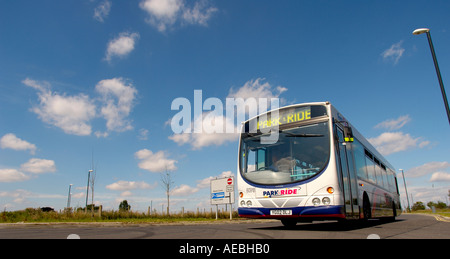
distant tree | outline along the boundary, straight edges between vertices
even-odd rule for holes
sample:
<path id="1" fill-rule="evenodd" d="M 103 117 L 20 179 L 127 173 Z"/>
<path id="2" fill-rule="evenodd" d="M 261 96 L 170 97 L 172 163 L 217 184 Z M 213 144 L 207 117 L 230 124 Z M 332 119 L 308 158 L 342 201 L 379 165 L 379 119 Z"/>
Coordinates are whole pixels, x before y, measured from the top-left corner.
<path id="1" fill-rule="evenodd" d="M 412 206 L 412 210 L 415 211 L 421 210 L 425 210 L 425 204 L 424 206 L 423 202 L 419 201 L 417 202 Z"/>
<path id="2" fill-rule="evenodd" d="M 445 209 L 447 206 L 444 202 L 438 201 L 437 205 L 436 203 L 436 208 L 439 209 Z"/>
<path id="3" fill-rule="evenodd" d="M 173 188 L 174 182 L 173 183 L 171 172 L 167 169 L 167 165 L 164 173 L 161 173 L 161 181 L 166 192 L 167 200 L 167 216 L 169 216 L 170 206 L 170 194 Z"/>
<path id="4" fill-rule="evenodd" d="M 127 200 L 123 200 L 120 204 L 119 207 L 119 211 L 129 211 L 131 208 L 132 207 L 128 204 Z"/>
<path id="5" fill-rule="evenodd" d="M 433 207 L 435 207 L 436 209 L 437 205 L 435 202 L 431 201 L 427 203 L 427 206 L 431 209 Z"/>

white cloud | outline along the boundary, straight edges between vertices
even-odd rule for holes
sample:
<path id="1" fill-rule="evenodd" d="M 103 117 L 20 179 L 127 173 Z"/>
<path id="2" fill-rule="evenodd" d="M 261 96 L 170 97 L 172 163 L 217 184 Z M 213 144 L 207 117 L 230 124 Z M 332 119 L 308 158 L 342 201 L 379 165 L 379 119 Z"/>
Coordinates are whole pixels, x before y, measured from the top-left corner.
<path id="1" fill-rule="evenodd" d="M 103 1 L 95 8 L 93 18 L 100 22 L 104 22 L 104 19 L 109 15 L 111 8 L 112 3 L 110 1 L 107 0 Z"/>
<path id="2" fill-rule="evenodd" d="M 430 182 L 450 182 L 450 173 L 444 172 L 435 172 L 437 173 L 433 173 L 430 179 Z"/>
<path id="3" fill-rule="evenodd" d="M 246 105 L 236 111 L 232 111 L 236 117 L 230 118 L 226 116 L 227 111 L 218 111 L 214 110 L 210 112 L 203 112 L 202 117 L 198 116 L 193 122 L 193 125 L 202 125 L 202 133 L 191 133 L 174 134 L 168 138 L 180 145 L 189 144 L 194 150 L 198 150 L 204 147 L 211 146 L 220 146 L 237 140 L 239 136 L 241 128 L 241 121 L 250 117 L 255 116 L 260 112 L 261 107 L 258 107 L 258 103 L 261 97 L 269 101 L 273 98 L 277 98 L 288 89 L 281 86 L 274 87 L 262 78 L 257 79 L 248 81 L 241 87 L 235 90 L 231 88 L 227 97 L 231 99 L 242 99 L 247 104 L 253 104 L 246 100 L 253 99 L 257 101 L 252 105 Z M 226 127 L 232 124 L 231 131 Z M 266 108 L 270 107 L 270 103 L 267 103 Z M 226 104 L 221 105 L 226 109 Z M 195 130 L 190 131 L 195 132 Z"/>
<path id="4" fill-rule="evenodd" d="M 418 201 L 422 201 L 425 205 L 429 201 L 442 201 L 448 194 L 448 186 L 435 186 L 434 188 L 418 186 L 412 186 L 408 185 L 408 194 L 413 196 L 413 198 L 414 202 Z M 405 199 L 403 203 L 404 207 L 406 203 L 406 207 L 407 206 L 405 196 L 404 187 L 403 189 L 403 184 L 399 185 L 399 186 L 401 190 L 400 194 L 403 200 L 404 199 Z M 411 205 L 412 207 L 412 202 L 410 199 Z"/>
<path id="5" fill-rule="evenodd" d="M 391 61 L 395 64 L 397 64 L 400 59 L 403 55 L 405 50 L 401 45 L 402 45 L 403 41 L 401 41 L 399 42 L 394 44 L 388 49 L 384 51 L 381 55 L 385 61 Z"/>
<path id="6" fill-rule="evenodd" d="M 28 180 L 32 177 L 31 176 L 19 171 L 15 169 L 0 169 L 0 182 L 7 182 L 5 183 L 12 182 L 19 182 Z"/>
<path id="7" fill-rule="evenodd" d="M 34 155 L 36 150 L 37 149 L 35 145 L 28 142 L 17 137 L 16 136 L 16 135 L 12 133 L 8 133 L 3 136 L 0 140 L 0 146 L 3 150 L 8 148 L 10 149 L 24 151 L 29 150 L 32 155 Z"/>
<path id="8" fill-rule="evenodd" d="M 210 188 L 210 184 L 211 180 L 218 178 L 216 179 L 219 179 L 234 176 L 234 174 L 230 171 L 225 171 L 220 174 L 221 175 L 215 176 L 211 176 L 198 181 L 197 188 L 202 189 L 206 188 Z"/>
<path id="9" fill-rule="evenodd" d="M 268 99 L 273 98 L 277 98 L 284 92 L 288 90 L 287 88 L 280 86 L 274 87 L 267 82 L 263 82 L 266 80 L 263 78 L 258 78 L 256 79 L 247 81 L 243 86 L 236 90 L 235 91 L 232 87 L 229 92 L 228 98 L 241 98 L 245 99 L 252 98 L 258 99 L 259 98 L 266 98 Z"/>
<path id="10" fill-rule="evenodd" d="M 108 130 L 121 132 L 133 129 L 130 122 L 127 118 L 130 113 L 134 103 L 137 91 L 131 83 L 127 83 L 123 78 L 114 78 L 113 79 L 101 80 L 96 86 L 96 91 L 102 96 L 102 100 L 104 104 L 100 112 L 107 121 L 106 125 Z"/>
<path id="11" fill-rule="evenodd" d="M 157 28 L 161 33 L 172 27 L 178 20 L 181 23 L 196 25 L 196 24 L 206 26 L 213 13 L 217 12 L 217 8 L 210 6 L 209 1 L 205 0 L 196 1 L 196 2 L 181 0 L 142 0 L 139 5 L 141 9 L 147 12 L 149 16 L 146 20 L 146 22 Z M 187 3 L 192 4 L 193 2 L 193 7 L 189 7 Z"/>
<path id="12" fill-rule="evenodd" d="M 208 21 L 214 13 L 218 11 L 218 9 L 214 7 L 209 6 L 205 0 L 196 2 L 193 8 L 186 8 L 183 13 L 182 17 L 184 21 L 190 24 L 197 24 L 201 25 L 206 26 Z"/>
<path id="13" fill-rule="evenodd" d="M 190 187 L 190 186 L 183 184 L 175 188 L 171 191 L 171 194 L 174 196 L 185 196 L 193 194 L 199 191 L 199 188 Z"/>
<path id="14" fill-rule="evenodd" d="M 448 162 L 439 162 L 433 161 L 435 162 L 430 162 L 417 167 L 412 168 L 408 170 L 405 170 L 405 174 L 409 177 L 420 177 L 426 175 L 432 174 L 433 173 L 440 172 L 445 169 L 450 168 L 450 163 Z"/>
<path id="15" fill-rule="evenodd" d="M 169 139 L 173 141 L 179 145 L 181 146 L 182 145 L 189 143 L 191 140 L 191 134 L 189 133 L 183 133 L 181 134 L 175 134 L 171 136 L 169 136 Z"/>
<path id="16" fill-rule="evenodd" d="M 51 160 L 32 158 L 27 162 L 21 165 L 20 170 L 14 169 L 0 169 L 0 182 L 20 182 L 29 180 L 37 175 L 47 173 L 55 172 L 56 170 L 55 161 Z"/>
<path id="17" fill-rule="evenodd" d="M 405 134 L 402 132 L 386 132 L 375 138 L 369 138 L 368 141 L 383 155 L 388 155 L 394 153 L 411 149 L 417 147 L 422 148 L 430 143 L 427 141 L 421 141 L 420 138 L 412 138 L 409 134 Z"/>
<path id="18" fill-rule="evenodd" d="M 50 91 L 51 86 L 48 82 L 44 81 L 40 82 L 27 78 L 23 80 L 22 83 L 37 90 L 41 92 L 45 92 Z"/>
<path id="19" fill-rule="evenodd" d="M 67 200 L 67 195 L 55 194 L 49 194 L 33 193 L 29 191 L 21 189 L 10 191 L 0 191 L 0 197 L 2 201 L 8 198 L 13 199 L 12 202 L 16 204 L 4 204 L 5 207 L 11 208 L 15 208 L 19 204 L 25 205 L 28 207 L 36 207 L 41 206 L 49 201 L 49 199 Z M 29 200 L 29 198 L 33 199 L 33 200 L 42 198 L 43 202 L 36 203 Z"/>
<path id="20" fill-rule="evenodd" d="M 9 197 L 14 198 L 13 202 L 18 203 L 24 203 L 26 200 L 26 198 L 32 196 L 32 193 L 28 191 L 20 189 L 13 191 L 6 191 L 0 192 L 0 197 L 4 198 Z"/>
<path id="21" fill-rule="evenodd" d="M 140 129 L 138 133 L 138 134 L 137 138 L 140 140 L 148 140 L 148 138 L 149 130 L 145 129 Z"/>
<path id="22" fill-rule="evenodd" d="M 125 191 L 121 193 L 120 196 L 123 197 L 130 197 L 134 194 L 133 193 L 129 191 Z"/>
<path id="23" fill-rule="evenodd" d="M 62 95 L 52 92 L 48 82 L 39 82 L 27 78 L 21 82 L 37 90 L 40 103 L 31 109 L 32 112 L 36 113 L 43 122 L 60 128 L 66 133 L 81 136 L 89 136 L 92 132 L 91 120 L 102 116 L 106 121 L 106 125 L 107 131 L 95 131 L 96 137 L 107 137 L 110 131 L 122 132 L 133 129 L 131 121 L 128 117 L 135 104 L 136 97 L 138 92 L 134 86 L 127 80 L 122 78 L 115 78 L 102 80 L 98 82 L 95 88 L 96 92 L 100 95 L 100 98 L 91 99 L 88 95 L 81 94 L 74 96 Z M 32 145 L 28 147 L 33 151 Z M 99 113 L 96 109 L 100 109 Z"/>
<path id="24" fill-rule="evenodd" d="M 211 179 L 212 180 L 217 178 L 215 177 L 212 176 L 205 178 L 201 180 L 197 181 L 197 188 L 202 189 L 209 188 L 210 186 Z"/>
<path id="25" fill-rule="evenodd" d="M 173 25 L 177 19 L 177 14 L 180 10 L 183 5 L 183 0 L 145 0 L 141 1 L 139 5 L 141 9 L 145 10 L 150 16 L 146 21 L 150 24 L 156 27 L 160 32 L 164 32 L 167 28 L 167 26 Z"/>
<path id="26" fill-rule="evenodd" d="M 288 89 L 282 86 L 274 86 L 267 82 L 263 82 L 266 80 L 263 78 L 258 78 L 256 79 L 247 81 L 243 86 L 236 90 L 235 91 L 232 87 L 229 91 L 227 98 L 242 99 L 247 102 L 250 99 L 254 99 L 257 101 L 257 105 L 252 105 L 246 108 L 246 111 L 239 111 L 237 112 L 248 114 L 246 115 L 254 116 L 259 113 L 265 112 L 268 107 L 269 109 L 271 99 L 279 99 L 279 106 L 286 101 L 279 96 L 288 90 Z M 259 103 L 260 99 L 266 99 L 268 103 Z M 265 104 L 265 107 L 260 106 Z"/>
<path id="27" fill-rule="evenodd" d="M 55 172 L 56 170 L 55 162 L 52 160 L 40 159 L 36 158 L 32 158 L 27 162 L 21 165 L 21 171 L 30 173 L 35 174 L 39 174 L 46 173 Z"/>
<path id="28" fill-rule="evenodd" d="M 174 134 L 168 138 L 173 141 L 179 145 L 190 144 L 193 150 L 198 150 L 204 147 L 215 145 L 216 146 L 220 146 L 228 142 L 232 142 L 238 140 L 240 128 L 236 127 L 233 133 L 226 133 L 226 124 L 235 124 L 231 121 L 227 121 L 226 117 L 222 115 L 210 115 L 208 119 L 204 119 L 208 116 L 208 113 L 203 113 L 202 118 L 198 117 L 194 123 L 198 123 L 202 124 L 204 129 L 202 133 L 190 133 Z M 208 132 L 205 128 L 217 128 L 221 129 L 221 132 L 215 132 L 211 130 Z"/>
<path id="29" fill-rule="evenodd" d="M 86 192 L 78 192 L 80 193 L 75 193 L 72 195 L 70 196 L 75 199 L 85 198 L 86 196 Z M 86 187 L 83 188 L 86 189 Z"/>
<path id="30" fill-rule="evenodd" d="M 139 168 L 152 172 L 157 172 L 155 173 L 164 172 L 165 170 L 172 171 L 177 170 L 176 164 L 177 160 L 169 159 L 164 151 L 160 151 L 155 153 L 147 149 L 143 149 L 135 152 L 135 157 L 142 161 L 138 164 Z"/>
<path id="31" fill-rule="evenodd" d="M 98 138 L 105 138 L 109 136 L 109 133 L 107 132 L 97 131 L 93 134 Z"/>
<path id="32" fill-rule="evenodd" d="M 106 186 L 106 188 L 110 190 L 121 191 L 129 191 L 139 189 L 151 189 L 155 187 L 148 184 L 143 181 L 142 182 L 128 181 L 119 181 L 112 184 Z"/>
<path id="33" fill-rule="evenodd" d="M 239 138 L 239 134 L 240 128 L 238 127 L 235 128 L 234 133 L 226 133 L 225 128 L 227 124 L 234 124 L 234 121 L 227 121 L 227 118 L 222 115 L 214 116 L 210 117 L 211 120 L 209 121 L 205 119 L 208 113 L 203 113 L 203 127 L 204 129 L 202 133 L 195 133 L 191 134 L 191 138 L 190 143 L 194 150 L 198 150 L 204 147 L 215 145 L 216 146 L 220 146 L 226 143 L 235 141 Z M 211 131 L 209 132 L 204 128 L 211 127 L 222 129 L 222 131 L 217 132 Z M 201 119 L 199 117 L 197 120 Z M 196 123 L 201 123 L 200 121 Z"/>
<path id="34" fill-rule="evenodd" d="M 395 119 L 390 119 L 382 122 L 376 125 L 375 128 L 384 128 L 390 130 L 397 130 L 401 128 L 409 122 L 411 121 L 411 119 L 408 114 L 404 116 L 400 116 L 399 118 Z"/>
<path id="35" fill-rule="evenodd" d="M 135 47 L 136 42 L 139 38 L 140 37 L 138 33 L 134 33 L 125 32 L 121 33 L 120 33 L 118 37 L 110 41 L 108 44 L 106 52 L 105 60 L 109 62 L 111 61 L 113 57 L 116 57 L 123 58 L 133 51 Z"/>
<path id="36" fill-rule="evenodd" d="M 185 196 L 190 195 L 196 193 L 201 189 L 210 188 L 210 184 L 211 180 L 223 178 L 233 176 L 233 173 L 230 171 L 225 171 L 220 174 L 221 175 L 215 176 L 211 176 L 198 181 L 196 187 L 193 187 L 183 184 L 173 189 L 172 194 L 174 196 Z"/>
<path id="37" fill-rule="evenodd" d="M 83 136 L 91 134 L 91 127 L 88 123 L 91 119 L 95 117 L 95 106 L 87 95 L 82 94 L 75 96 L 71 96 L 61 95 L 54 93 L 50 90 L 50 84 L 47 82 L 38 82 L 27 78 L 21 82 L 39 91 L 38 94 L 40 104 L 32 108 L 31 110 L 38 115 L 41 120 L 48 124 L 56 126 L 62 129 L 65 133 Z"/>

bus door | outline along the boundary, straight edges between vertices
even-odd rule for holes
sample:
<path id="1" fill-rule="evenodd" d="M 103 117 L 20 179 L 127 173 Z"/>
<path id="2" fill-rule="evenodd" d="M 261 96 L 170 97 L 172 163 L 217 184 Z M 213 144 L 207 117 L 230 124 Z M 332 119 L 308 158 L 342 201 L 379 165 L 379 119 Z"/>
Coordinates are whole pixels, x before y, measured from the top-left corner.
<path id="1" fill-rule="evenodd" d="M 358 190 L 356 184 L 356 176 L 354 172 L 353 163 L 353 157 L 350 148 L 347 148 L 347 144 L 344 140 L 344 133 L 339 124 L 336 124 L 337 155 L 339 156 L 338 160 L 338 169 L 340 172 L 340 176 L 342 181 L 346 216 L 348 218 L 359 218 L 358 194 Z"/>

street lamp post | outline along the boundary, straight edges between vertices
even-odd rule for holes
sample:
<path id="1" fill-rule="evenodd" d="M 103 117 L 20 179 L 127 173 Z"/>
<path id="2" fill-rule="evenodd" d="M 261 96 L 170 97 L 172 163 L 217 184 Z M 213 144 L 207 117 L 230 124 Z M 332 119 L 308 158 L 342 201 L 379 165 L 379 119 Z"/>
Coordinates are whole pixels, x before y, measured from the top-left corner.
<path id="1" fill-rule="evenodd" d="M 405 178 L 403 169 L 399 169 L 402 173 L 404 183 L 406 195 L 408 205 L 408 209 L 406 210 L 411 211 L 410 203 L 409 202 L 409 198 L 407 190 Z"/>
<path id="2" fill-rule="evenodd" d="M 439 82 L 441 91 L 443 97 L 444 103 L 446 110 L 447 115 L 450 125 L 450 110 L 444 86 L 437 60 L 435 52 L 430 33 L 430 29 L 426 28 L 420 28 L 422 29 L 417 29 L 413 31 L 414 36 L 415 35 L 419 35 L 425 33 L 427 34 L 427 36 L 429 44 L 433 59 L 435 67 Z"/>
<path id="3" fill-rule="evenodd" d="M 73 184 L 70 184 L 69 186 L 68 199 L 67 206 L 67 210 L 70 210 L 70 206 L 71 196 L 71 188 Z"/>
<path id="4" fill-rule="evenodd" d="M 93 170 L 89 170 L 88 173 L 88 178 L 87 187 L 86 202 L 85 213 L 87 213 L 88 197 L 89 189 L 90 177 L 90 173 L 94 171 Z"/>

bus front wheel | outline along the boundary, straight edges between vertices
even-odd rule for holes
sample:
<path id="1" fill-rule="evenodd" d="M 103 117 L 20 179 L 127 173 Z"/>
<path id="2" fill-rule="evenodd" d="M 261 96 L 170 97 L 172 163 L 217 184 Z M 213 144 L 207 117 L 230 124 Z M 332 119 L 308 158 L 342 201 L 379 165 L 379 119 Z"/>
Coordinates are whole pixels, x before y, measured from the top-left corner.
<path id="1" fill-rule="evenodd" d="M 281 219 L 281 223 L 282 223 L 284 227 L 288 228 L 292 228 L 296 226 L 297 222 L 297 220 L 295 219 Z"/>
<path id="2" fill-rule="evenodd" d="M 363 202 L 363 208 L 364 220 L 367 220 L 371 218 L 371 208 L 369 200 L 367 197 L 367 195 L 365 195 Z"/>

